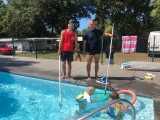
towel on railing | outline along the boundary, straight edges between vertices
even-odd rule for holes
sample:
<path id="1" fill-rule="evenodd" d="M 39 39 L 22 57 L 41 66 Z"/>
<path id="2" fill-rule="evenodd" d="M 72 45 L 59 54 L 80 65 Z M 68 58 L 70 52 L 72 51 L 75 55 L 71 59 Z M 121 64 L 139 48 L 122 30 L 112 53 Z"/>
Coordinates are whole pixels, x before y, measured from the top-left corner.
<path id="1" fill-rule="evenodd" d="M 136 51 L 137 37 L 138 36 L 122 36 L 122 52 L 128 54 L 135 53 Z"/>

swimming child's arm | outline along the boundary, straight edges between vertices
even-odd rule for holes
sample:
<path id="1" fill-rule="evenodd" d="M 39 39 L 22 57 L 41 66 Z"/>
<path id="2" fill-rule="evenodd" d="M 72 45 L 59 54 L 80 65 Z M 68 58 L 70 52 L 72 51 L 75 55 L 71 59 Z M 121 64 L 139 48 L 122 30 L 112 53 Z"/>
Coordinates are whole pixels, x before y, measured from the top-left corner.
<path id="1" fill-rule="evenodd" d="M 86 98 L 87 102 L 92 103 L 97 103 L 99 101 L 97 100 L 92 100 L 91 97 L 91 96 L 87 98 L 87 100 Z"/>
<path id="2" fill-rule="evenodd" d="M 120 109 L 124 111 L 126 111 L 128 109 L 129 105 L 124 106 L 121 102 L 121 104 Z"/>

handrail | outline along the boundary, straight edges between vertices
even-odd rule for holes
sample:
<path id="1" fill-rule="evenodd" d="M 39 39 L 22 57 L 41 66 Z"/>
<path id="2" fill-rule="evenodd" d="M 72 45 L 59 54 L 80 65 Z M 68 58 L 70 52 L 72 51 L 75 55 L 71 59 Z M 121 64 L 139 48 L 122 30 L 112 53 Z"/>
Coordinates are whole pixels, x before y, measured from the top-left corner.
<path id="1" fill-rule="evenodd" d="M 79 120 L 84 120 L 95 114 L 108 107 L 113 104 L 120 102 L 127 102 L 129 105 L 130 103 L 130 105 L 132 108 L 133 115 L 132 116 L 132 120 L 135 120 L 136 115 L 135 114 L 135 109 L 132 103 L 129 101 L 125 99 L 117 99 L 119 100 L 115 100 L 111 102 L 110 102 L 102 107 L 84 116 L 78 119 Z"/>

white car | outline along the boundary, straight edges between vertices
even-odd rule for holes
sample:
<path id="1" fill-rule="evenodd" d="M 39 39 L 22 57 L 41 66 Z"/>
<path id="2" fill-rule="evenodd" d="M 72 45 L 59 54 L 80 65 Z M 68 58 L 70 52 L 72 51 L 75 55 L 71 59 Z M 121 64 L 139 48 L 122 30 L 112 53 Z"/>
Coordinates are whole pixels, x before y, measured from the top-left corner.
<path id="1" fill-rule="evenodd" d="M 160 31 L 152 31 L 154 32 L 150 32 L 148 40 L 148 56 L 152 55 L 153 54 L 159 54 L 160 56 Z"/>

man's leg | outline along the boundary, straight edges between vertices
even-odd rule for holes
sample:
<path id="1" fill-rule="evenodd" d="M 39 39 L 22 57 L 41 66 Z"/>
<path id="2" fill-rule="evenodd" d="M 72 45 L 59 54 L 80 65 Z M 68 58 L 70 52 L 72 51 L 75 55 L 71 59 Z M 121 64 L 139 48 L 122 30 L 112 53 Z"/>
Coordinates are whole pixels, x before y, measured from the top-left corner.
<path id="1" fill-rule="evenodd" d="M 72 79 L 71 72 L 72 66 L 71 62 L 68 61 L 67 64 L 68 62 L 68 78 L 71 79 Z"/>
<path id="2" fill-rule="evenodd" d="M 97 76 L 99 68 L 99 64 L 100 54 L 96 54 L 94 55 L 95 67 L 95 79 L 98 79 L 98 74 Z"/>
<path id="3" fill-rule="evenodd" d="M 66 75 L 66 61 L 62 61 L 62 66 L 63 76 L 62 74 L 61 78 L 64 79 Z"/>
<path id="4" fill-rule="evenodd" d="M 61 54 L 62 67 L 63 75 L 62 74 L 61 79 L 64 79 L 66 75 L 66 53 L 62 51 Z"/>
<path id="5" fill-rule="evenodd" d="M 90 72 L 91 70 L 91 65 L 93 57 L 93 55 L 87 55 L 87 68 L 86 66 L 88 77 L 87 75 L 87 80 L 91 80 Z"/>
<path id="6" fill-rule="evenodd" d="M 73 52 L 69 52 L 68 51 L 67 56 L 68 70 L 68 77 L 69 79 L 73 79 L 71 75 L 72 66 L 71 62 L 72 64 L 73 58 Z"/>

